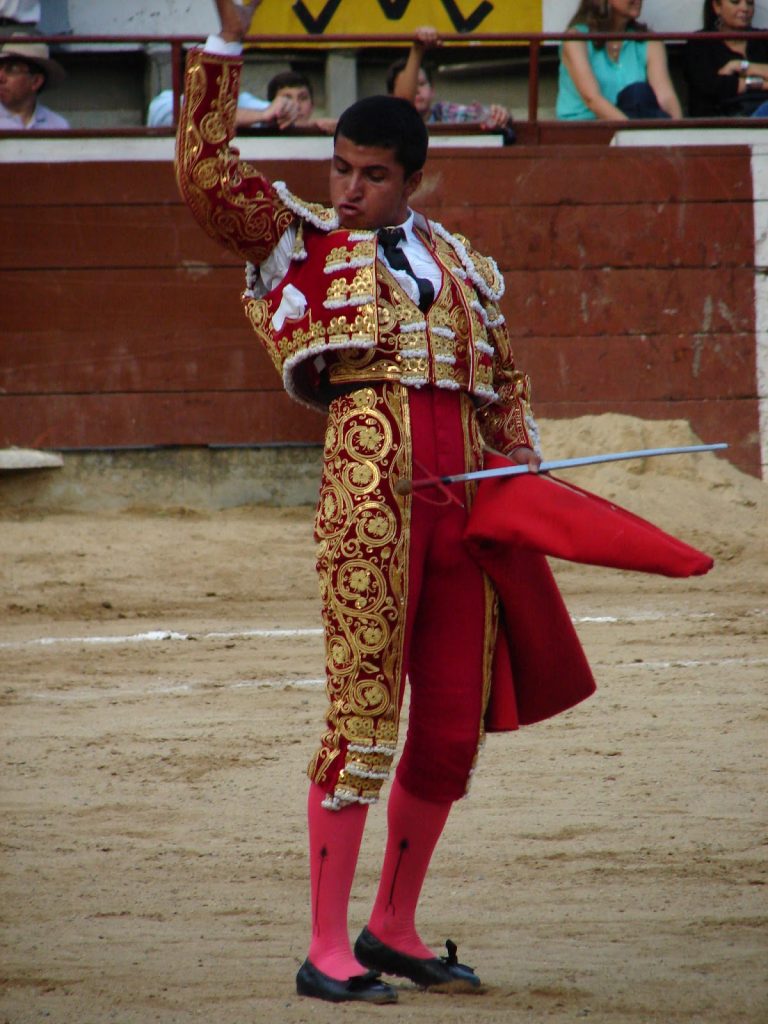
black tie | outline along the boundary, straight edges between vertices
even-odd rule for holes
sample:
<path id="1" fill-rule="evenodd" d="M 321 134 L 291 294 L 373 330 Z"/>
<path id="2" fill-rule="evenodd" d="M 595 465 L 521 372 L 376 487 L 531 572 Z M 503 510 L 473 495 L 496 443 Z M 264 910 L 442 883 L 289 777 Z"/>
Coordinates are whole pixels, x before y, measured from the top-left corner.
<path id="1" fill-rule="evenodd" d="M 434 300 L 435 295 L 433 285 L 428 279 L 417 277 L 412 268 L 404 252 L 399 248 L 400 242 L 405 239 L 405 233 L 403 227 L 383 228 L 378 230 L 378 237 L 387 261 L 393 269 L 407 272 L 417 284 L 419 292 L 419 307 L 422 312 L 426 312 Z"/>

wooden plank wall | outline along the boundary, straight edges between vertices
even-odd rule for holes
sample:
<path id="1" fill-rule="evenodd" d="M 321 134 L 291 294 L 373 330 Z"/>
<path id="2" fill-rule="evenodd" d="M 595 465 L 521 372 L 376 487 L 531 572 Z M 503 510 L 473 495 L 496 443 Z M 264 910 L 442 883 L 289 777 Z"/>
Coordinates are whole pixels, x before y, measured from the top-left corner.
<path id="1" fill-rule="evenodd" d="M 514 336 L 517 361 L 533 375 L 535 412 L 542 417 L 567 417 L 611 411 L 649 418 L 687 418 L 704 441 L 729 441 L 731 461 L 752 474 L 760 473 L 755 356 L 754 253 L 750 159 L 747 147 L 649 149 L 547 145 L 486 151 L 434 150 L 417 206 L 496 257 L 508 281 L 503 308 Z M 170 163 L 0 164 L 0 277 L 3 295 L 0 322 L 0 445 L 72 448 L 320 442 L 323 418 L 287 400 L 270 362 L 256 346 L 241 310 L 242 267 L 204 236 L 179 200 Z M 321 162 L 265 163 L 264 170 L 310 199 L 327 200 L 326 167 Z"/>

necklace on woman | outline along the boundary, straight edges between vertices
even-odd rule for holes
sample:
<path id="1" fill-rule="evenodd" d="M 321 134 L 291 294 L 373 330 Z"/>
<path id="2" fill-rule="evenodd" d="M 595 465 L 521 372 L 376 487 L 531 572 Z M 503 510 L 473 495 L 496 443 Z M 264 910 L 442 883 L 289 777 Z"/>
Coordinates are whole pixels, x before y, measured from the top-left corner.
<path id="1" fill-rule="evenodd" d="M 613 61 L 617 61 L 619 57 L 622 45 L 622 40 L 611 40 L 606 43 L 607 54 Z"/>

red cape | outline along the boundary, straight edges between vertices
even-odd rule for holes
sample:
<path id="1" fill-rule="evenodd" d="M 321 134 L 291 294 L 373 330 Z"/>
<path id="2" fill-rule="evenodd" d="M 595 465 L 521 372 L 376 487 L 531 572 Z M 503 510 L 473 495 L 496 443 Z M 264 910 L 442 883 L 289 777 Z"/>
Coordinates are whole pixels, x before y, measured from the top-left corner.
<path id="1" fill-rule="evenodd" d="M 489 731 L 509 730 L 553 716 L 591 695 L 596 687 L 589 665 L 546 559 L 546 555 L 589 564 L 681 577 L 706 573 L 712 568 L 713 559 L 623 508 L 571 484 L 545 475 L 526 474 L 484 479 L 479 486 L 464 538 L 470 554 L 491 578 L 499 596 L 501 619 L 486 726 Z M 488 456 L 486 469 L 510 464 L 502 456 Z"/>

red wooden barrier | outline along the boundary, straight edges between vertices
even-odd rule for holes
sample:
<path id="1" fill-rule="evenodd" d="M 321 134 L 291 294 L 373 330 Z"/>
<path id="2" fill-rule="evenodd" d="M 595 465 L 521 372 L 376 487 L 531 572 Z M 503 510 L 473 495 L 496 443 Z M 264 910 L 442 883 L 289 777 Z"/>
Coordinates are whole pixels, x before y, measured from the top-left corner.
<path id="1" fill-rule="evenodd" d="M 747 147 L 651 149 L 543 145 L 492 150 L 434 150 L 417 206 L 496 257 L 508 280 L 504 305 L 518 360 L 533 376 L 535 410 L 540 416 L 567 417 L 611 411 L 652 418 L 687 418 L 704 441 L 729 441 L 729 458 L 748 472 L 759 473 L 758 411 L 755 364 L 754 253 L 750 159 Z M 58 448 L 320 442 L 323 418 L 288 401 L 270 363 L 258 348 L 241 311 L 242 267 L 200 232 L 177 195 L 170 163 L 0 165 L 0 280 L 4 289 L 0 322 L 0 443 Z M 264 162 L 264 169 L 311 199 L 327 200 L 327 169 L 321 161 Z"/>

